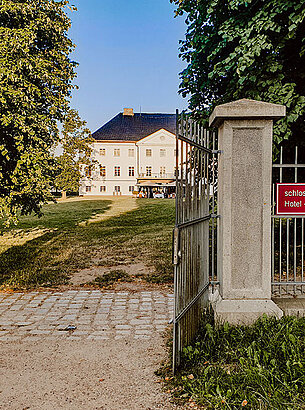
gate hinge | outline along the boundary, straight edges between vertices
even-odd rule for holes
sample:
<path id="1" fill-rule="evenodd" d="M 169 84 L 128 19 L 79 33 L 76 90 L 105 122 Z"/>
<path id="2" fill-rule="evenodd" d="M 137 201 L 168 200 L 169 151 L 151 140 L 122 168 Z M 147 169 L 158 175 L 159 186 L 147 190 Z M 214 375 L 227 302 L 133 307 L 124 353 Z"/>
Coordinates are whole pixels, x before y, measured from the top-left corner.
<path id="1" fill-rule="evenodd" d="M 212 150 L 212 154 L 220 154 L 224 152 L 221 150 Z"/>
<path id="2" fill-rule="evenodd" d="M 220 218 L 220 215 L 215 214 L 211 214 L 210 217 L 214 219 L 216 219 Z"/>

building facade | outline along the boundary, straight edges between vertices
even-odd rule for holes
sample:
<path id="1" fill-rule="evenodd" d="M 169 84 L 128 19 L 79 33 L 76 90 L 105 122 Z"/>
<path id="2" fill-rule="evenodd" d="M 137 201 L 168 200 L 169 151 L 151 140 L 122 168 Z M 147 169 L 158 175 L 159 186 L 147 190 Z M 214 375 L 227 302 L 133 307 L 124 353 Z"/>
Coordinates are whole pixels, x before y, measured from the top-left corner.
<path id="1" fill-rule="evenodd" d="M 175 136 L 176 118 L 174 114 L 156 114 L 134 113 L 132 109 L 124 109 L 124 113 L 120 113 L 93 134 L 94 142 L 92 155 L 95 163 L 92 167 L 83 169 L 84 176 L 81 182 L 80 195 L 135 195 L 138 191 L 150 197 L 157 192 L 167 194 L 172 193 L 174 189 L 176 156 L 176 147 Z"/>

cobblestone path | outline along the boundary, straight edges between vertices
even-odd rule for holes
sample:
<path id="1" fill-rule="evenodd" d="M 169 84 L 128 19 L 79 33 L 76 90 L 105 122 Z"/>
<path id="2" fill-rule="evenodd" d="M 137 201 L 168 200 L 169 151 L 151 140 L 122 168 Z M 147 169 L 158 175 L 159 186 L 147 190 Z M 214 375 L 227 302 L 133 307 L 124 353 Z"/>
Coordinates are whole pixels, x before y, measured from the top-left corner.
<path id="1" fill-rule="evenodd" d="M 148 339 L 157 333 L 164 331 L 173 313 L 173 295 L 165 292 L 155 291 L 146 291 L 134 293 L 128 292 L 115 292 L 95 290 L 69 290 L 71 291 L 57 292 L 0 293 L 0 341 L 20 340 L 25 339 L 33 340 L 43 337 L 50 337 L 74 339 L 90 339 L 94 340 L 131 338 L 136 339 Z"/>

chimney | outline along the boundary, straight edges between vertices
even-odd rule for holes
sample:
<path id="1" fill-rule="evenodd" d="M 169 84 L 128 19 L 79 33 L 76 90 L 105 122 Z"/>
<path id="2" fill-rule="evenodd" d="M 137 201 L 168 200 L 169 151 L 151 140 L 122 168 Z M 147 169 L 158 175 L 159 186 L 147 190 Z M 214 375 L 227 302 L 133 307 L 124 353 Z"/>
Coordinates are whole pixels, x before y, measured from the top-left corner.
<path id="1" fill-rule="evenodd" d="M 126 116 L 134 116 L 133 108 L 124 108 L 124 110 L 123 115 Z"/>

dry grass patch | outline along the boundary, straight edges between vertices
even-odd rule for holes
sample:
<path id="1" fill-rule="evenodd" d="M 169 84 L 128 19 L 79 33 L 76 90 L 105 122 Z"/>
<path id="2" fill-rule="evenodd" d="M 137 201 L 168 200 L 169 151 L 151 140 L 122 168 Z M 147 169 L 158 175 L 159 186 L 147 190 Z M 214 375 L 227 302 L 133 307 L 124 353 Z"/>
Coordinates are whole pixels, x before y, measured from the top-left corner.
<path id="1" fill-rule="evenodd" d="M 113 197 L 111 207 L 106 210 L 105 212 L 98 214 L 93 215 L 92 217 L 85 221 L 80 222 L 78 226 L 85 226 L 89 224 L 100 222 L 111 218 L 116 217 L 127 212 L 129 212 L 137 208 L 137 199 L 130 197 Z"/>

